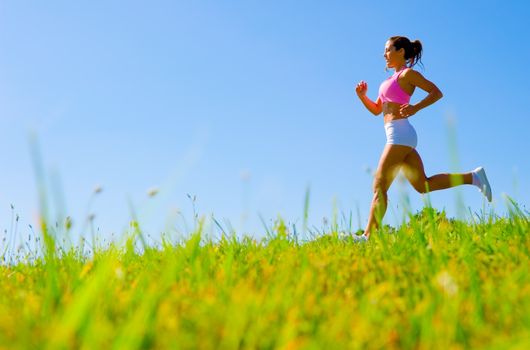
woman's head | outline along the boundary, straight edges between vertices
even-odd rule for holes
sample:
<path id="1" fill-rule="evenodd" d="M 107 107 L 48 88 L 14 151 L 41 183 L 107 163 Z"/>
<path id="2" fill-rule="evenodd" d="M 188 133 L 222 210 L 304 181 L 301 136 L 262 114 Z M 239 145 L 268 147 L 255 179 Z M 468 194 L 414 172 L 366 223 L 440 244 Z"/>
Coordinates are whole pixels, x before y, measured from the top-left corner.
<path id="1" fill-rule="evenodd" d="M 402 64 L 407 64 L 410 68 L 419 62 L 422 66 L 421 58 L 422 54 L 422 45 L 419 40 L 411 41 L 407 37 L 401 36 L 393 36 L 388 39 L 385 46 L 385 52 L 384 56 L 387 63 L 387 68 L 399 68 Z"/>

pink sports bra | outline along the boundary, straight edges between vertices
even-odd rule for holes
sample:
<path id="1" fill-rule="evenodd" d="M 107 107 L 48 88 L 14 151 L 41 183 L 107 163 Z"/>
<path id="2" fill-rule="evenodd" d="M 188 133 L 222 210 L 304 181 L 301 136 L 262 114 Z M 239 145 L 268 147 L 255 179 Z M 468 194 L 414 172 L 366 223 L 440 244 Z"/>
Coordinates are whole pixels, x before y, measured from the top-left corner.
<path id="1" fill-rule="evenodd" d="M 406 93 L 401 87 L 398 82 L 398 79 L 401 73 L 405 71 L 405 68 L 399 71 L 394 73 L 391 77 L 387 79 L 380 85 L 379 92 L 379 97 L 383 103 L 387 102 L 391 102 L 401 104 L 409 104 L 411 96 Z"/>

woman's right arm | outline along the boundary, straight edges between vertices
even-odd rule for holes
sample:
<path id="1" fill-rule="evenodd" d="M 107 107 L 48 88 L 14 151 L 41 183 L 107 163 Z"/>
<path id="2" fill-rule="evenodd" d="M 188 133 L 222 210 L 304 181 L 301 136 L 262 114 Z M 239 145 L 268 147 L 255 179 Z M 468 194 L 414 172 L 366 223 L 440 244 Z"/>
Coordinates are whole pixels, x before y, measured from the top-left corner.
<path id="1" fill-rule="evenodd" d="M 368 89 L 367 83 L 363 81 L 362 81 L 356 85 L 356 91 L 357 95 L 363 104 L 372 114 L 377 115 L 381 114 L 382 112 L 382 103 L 379 97 L 377 98 L 376 102 L 374 102 L 367 97 L 366 93 Z"/>

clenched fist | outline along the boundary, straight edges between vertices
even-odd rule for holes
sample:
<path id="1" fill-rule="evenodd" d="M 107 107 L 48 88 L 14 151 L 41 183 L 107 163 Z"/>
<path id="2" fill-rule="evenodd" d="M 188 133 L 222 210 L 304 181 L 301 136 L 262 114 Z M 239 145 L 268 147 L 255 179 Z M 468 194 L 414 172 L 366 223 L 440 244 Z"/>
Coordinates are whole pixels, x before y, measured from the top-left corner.
<path id="1" fill-rule="evenodd" d="M 360 97 L 364 95 L 366 95 L 367 89 L 368 91 L 368 86 L 366 82 L 364 81 L 360 81 L 356 86 L 356 94 Z"/>

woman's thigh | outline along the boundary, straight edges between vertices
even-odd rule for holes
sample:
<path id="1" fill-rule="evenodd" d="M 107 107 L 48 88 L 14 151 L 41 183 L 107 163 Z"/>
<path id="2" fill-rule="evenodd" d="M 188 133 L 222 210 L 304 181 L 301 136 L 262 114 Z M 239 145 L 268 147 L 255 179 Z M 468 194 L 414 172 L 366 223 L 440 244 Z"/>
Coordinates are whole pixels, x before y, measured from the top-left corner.
<path id="1" fill-rule="evenodd" d="M 381 190 L 386 192 L 390 186 L 400 168 L 403 164 L 406 158 L 411 152 L 416 151 L 412 148 L 407 146 L 387 144 L 384 149 L 381 155 L 375 177 L 374 186 L 374 190 Z"/>
<path id="2" fill-rule="evenodd" d="M 413 150 L 413 152 L 409 153 L 406 157 L 403 163 L 403 172 L 408 180 L 415 189 L 420 192 L 425 192 L 425 183 L 427 180 L 422 160 L 420 156 L 416 150 Z"/>

